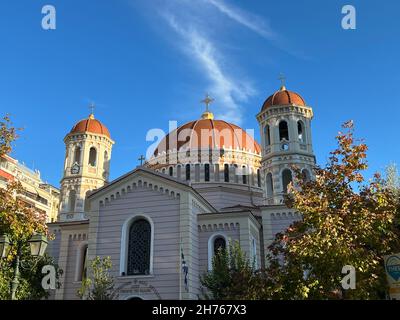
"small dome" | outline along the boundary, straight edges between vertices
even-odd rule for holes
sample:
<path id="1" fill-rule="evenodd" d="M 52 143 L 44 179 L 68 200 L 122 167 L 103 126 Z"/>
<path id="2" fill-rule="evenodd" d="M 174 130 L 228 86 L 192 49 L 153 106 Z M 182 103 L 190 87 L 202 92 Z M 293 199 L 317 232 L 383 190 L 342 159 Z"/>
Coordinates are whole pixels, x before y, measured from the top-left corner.
<path id="1" fill-rule="evenodd" d="M 203 113 L 203 118 L 201 119 L 189 122 L 181 126 L 172 132 L 165 136 L 156 149 L 154 153 L 155 156 L 160 153 L 173 149 L 179 150 L 183 147 L 187 147 L 192 150 L 205 149 L 219 149 L 223 147 L 231 149 L 239 148 L 240 150 L 244 149 L 257 154 L 261 153 L 261 147 L 257 142 L 240 127 L 222 120 L 214 120 L 208 113 L 206 117 Z M 170 136 L 173 136 L 175 141 L 177 141 L 177 146 L 172 146 L 173 142 L 170 142 Z M 212 136 L 203 137 L 202 139 L 202 132 L 208 133 Z"/>
<path id="2" fill-rule="evenodd" d="M 108 129 L 98 120 L 95 119 L 93 114 L 92 114 L 86 119 L 84 119 L 80 121 L 72 128 L 70 132 L 71 134 L 78 133 L 83 133 L 88 132 L 96 134 L 104 135 L 110 138 L 110 134 Z"/>
<path id="3" fill-rule="evenodd" d="M 304 99 L 298 94 L 294 92 L 287 90 L 283 85 L 278 92 L 277 90 L 274 94 L 267 98 L 262 107 L 262 111 L 269 107 L 273 106 L 284 105 L 292 105 L 305 106 L 306 104 Z"/>

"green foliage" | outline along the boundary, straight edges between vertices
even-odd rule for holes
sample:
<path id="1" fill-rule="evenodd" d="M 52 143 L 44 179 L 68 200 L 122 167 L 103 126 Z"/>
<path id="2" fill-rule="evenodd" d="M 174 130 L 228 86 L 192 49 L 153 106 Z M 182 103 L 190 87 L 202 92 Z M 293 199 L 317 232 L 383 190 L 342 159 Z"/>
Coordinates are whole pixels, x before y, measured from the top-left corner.
<path id="1" fill-rule="evenodd" d="M 212 270 L 205 274 L 201 278 L 201 283 L 203 287 L 203 297 L 206 299 L 225 300 L 258 299 L 266 295 L 267 287 L 266 279 L 263 272 L 254 270 L 252 264 L 242 250 L 237 242 L 234 245 L 230 244 L 228 250 L 220 249 L 213 258 L 212 263 Z"/>
<path id="2" fill-rule="evenodd" d="M 22 255 L 22 262 L 20 268 L 19 284 L 16 296 L 18 300 L 34 300 L 47 299 L 51 293 L 47 290 L 44 290 L 41 283 L 44 275 L 41 272 L 43 266 L 48 265 L 53 265 L 56 270 L 56 288 L 60 288 L 61 284 L 59 280 L 62 273 L 62 271 L 50 256 L 46 255 L 38 260 L 30 255 L 30 252 L 25 249 Z M 13 277 L 14 270 L 13 269 L 12 264 L 5 260 L 1 260 L 0 263 L 0 300 L 10 299 L 10 283 Z"/>
<path id="3" fill-rule="evenodd" d="M 114 288 L 114 280 L 109 272 L 112 267 L 112 263 L 110 257 L 106 257 L 102 259 L 98 256 L 91 261 L 88 273 L 90 277 L 83 279 L 81 287 L 78 291 L 78 295 L 81 299 L 94 300 L 113 300 L 118 298 L 117 294 Z"/>
<path id="4" fill-rule="evenodd" d="M 15 260 L 18 253 L 21 256 L 19 284 L 16 294 L 17 299 L 38 299 L 47 298 L 49 293 L 42 288 L 41 283 L 43 276 L 41 273 L 42 266 L 47 265 L 55 265 L 57 280 L 62 272 L 49 256 L 44 256 L 38 260 L 30 255 L 30 249 L 28 241 L 34 234 L 39 233 L 49 236 L 46 221 L 46 215 L 37 211 L 17 196 L 22 192 L 22 185 L 17 182 L 10 182 L 5 189 L 0 188 L 0 235 L 6 234 L 10 241 L 10 249 L 6 258 L 0 260 L 0 299 L 10 299 L 10 282 L 14 274 Z M 17 134 L 18 129 L 13 128 L 8 116 L 4 116 L 0 122 L 0 157 L 1 157 L 11 152 L 12 143 L 18 137 Z"/>
<path id="5" fill-rule="evenodd" d="M 383 265 L 383 256 L 399 249 L 399 233 L 395 222 L 398 217 L 396 194 L 385 186 L 385 182 L 377 173 L 367 185 L 361 172 L 367 168 L 366 156 L 367 146 L 363 143 L 357 143 L 353 136 L 353 123 L 349 122 L 344 125 L 346 132 L 337 136 L 338 148 L 332 152 L 326 168 L 315 167 L 315 179 L 307 182 L 302 179 L 300 170 L 295 168 L 296 178 L 285 201 L 288 207 L 302 213 L 302 220 L 293 224 L 285 231 L 277 236 L 270 248 L 271 253 L 269 257 L 271 262 L 267 274 L 274 284 L 274 298 L 287 299 L 369 299 L 384 298 L 386 289 L 385 273 Z M 356 270 L 356 290 L 343 291 L 341 286 L 342 268 L 346 265 L 352 265 Z"/>

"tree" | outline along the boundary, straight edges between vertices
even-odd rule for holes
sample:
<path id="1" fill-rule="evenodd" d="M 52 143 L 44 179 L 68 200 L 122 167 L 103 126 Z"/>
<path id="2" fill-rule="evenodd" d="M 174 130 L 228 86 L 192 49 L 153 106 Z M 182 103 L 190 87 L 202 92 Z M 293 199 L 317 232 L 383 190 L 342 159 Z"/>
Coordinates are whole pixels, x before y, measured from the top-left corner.
<path id="1" fill-rule="evenodd" d="M 24 250 L 22 257 L 23 264 L 20 268 L 21 273 L 20 275 L 18 288 L 16 296 L 18 300 L 39 300 L 44 298 L 46 299 L 50 296 L 50 292 L 42 287 L 42 281 L 43 277 L 42 270 L 43 266 L 48 265 L 54 265 L 56 272 L 56 287 L 57 289 L 61 287 L 60 277 L 62 274 L 62 270 L 54 262 L 53 258 L 46 254 L 37 261 L 37 258 L 33 258 L 28 250 Z M 4 260 L 0 262 L 0 300 L 6 300 L 10 298 L 10 282 L 12 281 L 14 272 L 12 264 Z"/>
<path id="2" fill-rule="evenodd" d="M 88 274 L 92 277 L 88 277 L 82 280 L 82 284 L 80 288 L 77 293 L 81 299 L 94 300 L 112 300 L 117 299 L 118 295 L 114 289 L 114 278 L 110 275 L 109 271 L 112 267 L 112 263 L 110 257 L 106 257 L 102 259 L 98 256 L 91 261 L 89 270 Z"/>
<path id="3" fill-rule="evenodd" d="M 12 148 L 12 142 L 14 142 L 18 137 L 17 131 L 20 130 L 13 127 L 10 119 L 8 115 L 7 115 L 0 119 L 0 157 L 7 154 L 11 152 Z"/>
<path id="4" fill-rule="evenodd" d="M 338 147 L 331 154 L 326 168 L 315 167 L 315 180 L 303 181 L 300 170 L 294 167 L 296 177 L 285 200 L 286 205 L 302 214 L 302 219 L 294 223 L 286 230 L 278 235 L 270 248 L 268 275 L 273 282 L 275 291 L 274 298 L 299 299 L 367 299 L 384 298 L 386 290 L 386 282 L 383 264 L 383 256 L 391 253 L 399 248 L 399 234 L 395 227 L 397 200 L 392 190 L 385 187 L 385 181 L 376 173 L 371 182 L 365 183 L 362 173 L 367 167 L 366 157 L 367 145 L 353 137 L 353 122 L 348 122 L 343 125 L 345 132 L 339 132 L 337 137 Z M 356 289 L 346 291 L 341 288 L 341 281 L 344 276 L 341 272 L 344 265 L 352 265 L 356 271 Z"/>
<path id="5" fill-rule="evenodd" d="M 9 299 L 10 283 L 15 275 L 15 269 L 17 262 L 21 269 L 17 294 L 17 298 L 22 299 L 40 299 L 49 295 L 40 285 L 42 277 L 41 268 L 44 264 L 50 264 L 56 266 L 56 277 L 58 278 L 61 272 L 49 256 L 36 260 L 30 256 L 30 249 L 28 241 L 34 234 L 39 233 L 46 235 L 50 238 L 46 223 L 46 215 L 38 211 L 22 200 L 19 196 L 23 191 L 22 185 L 18 182 L 8 182 L 6 189 L 0 188 L 0 235 L 6 234 L 10 241 L 10 249 L 6 258 L 0 262 L 0 299 Z M 9 117 L 6 115 L 0 123 L 0 158 L 12 151 L 12 143 L 18 137 L 17 133 L 18 129 L 13 128 Z M 23 261 L 20 265 L 19 260 Z"/>
<path id="6" fill-rule="evenodd" d="M 264 296 L 268 290 L 268 286 L 263 271 L 256 271 L 244 252 L 242 250 L 237 242 L 233 244 L 229 244 L 229 250 L 221 249 L 214 255 L 212 262 L 212 269 L 201 277 L 201 283 L 203 287 L 203 296 L 205 299 L 226 300 L 259 299 Z"/>

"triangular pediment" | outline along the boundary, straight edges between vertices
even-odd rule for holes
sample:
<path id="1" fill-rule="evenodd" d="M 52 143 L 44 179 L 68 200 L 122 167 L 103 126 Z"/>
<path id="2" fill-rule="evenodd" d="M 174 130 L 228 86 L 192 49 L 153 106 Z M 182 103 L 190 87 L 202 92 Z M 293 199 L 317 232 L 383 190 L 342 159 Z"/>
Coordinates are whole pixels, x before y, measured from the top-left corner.
<path id="1" fill-rule="evenodd" d="M 209 212 L 216 212 L 215 208 L 187 183 L 161 173 L 159 173 L 147 168 L 140 167 L 124 175 L 105 186 L 92 192 L 88 197 L 89 201 L 92 203 L 97 203 L 101 206 L 105 205 L 110 202 L 118 199 L 125 195 L 126 193 L 133 192 L 139 188 L 147 188 L 157 192 L 165 194 L 171 197 L 178 198 L 189 193 L 199 201 L 202 205 L 206 207 Z"/>

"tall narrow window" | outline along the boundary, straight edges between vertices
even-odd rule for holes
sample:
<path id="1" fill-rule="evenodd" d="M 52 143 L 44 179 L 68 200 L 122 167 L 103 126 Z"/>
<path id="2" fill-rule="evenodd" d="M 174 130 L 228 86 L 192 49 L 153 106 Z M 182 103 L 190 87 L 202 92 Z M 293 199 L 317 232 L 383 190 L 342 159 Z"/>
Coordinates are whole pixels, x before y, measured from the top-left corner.
<path id="1" fill-rule="evenodd" d="M 266 125 L 264 128 L 264 132 L 265 146 L 269 146 L 271 143 L 270 133 L 270 129 L 269 125 Z"/>
<path id="2" fill-rule="evenodd" d="M 229 164 L 224 164 L 224 180 L 225 182 L 229 182 Z"/>
<path id="3" fill-rule="evenodd" d="M 305 142 L 305 137 L 304 126 L 302 121 L 298 121 L 297 123 L 298 135 L 298 140 L 303 143 Z"/>
<path id="4" fill-rule="evenodd" d="M 258 269 L 257 249 L 257 247 L 256 239 L 253 237 L 252 236 L 251 242 L 251 251 L 252 261 L 251 261 L 253 265 L 254 269 Z"/>
<path id="5" fill-rule="evenodd" d="M 74 155 L 74 163 L 76 163 L 80 164 L 81 162 L 81 148 L 82 147 L 78 146 L 75 148 Z"/>
<path id="6" fill-rule="evenodd" d="M 288 125 L 286 121 L 281 121 L 279 124 L 279 133 L 280 141 L 284 140 L 284 139 L 288 141 L 289 140 L 289 136 Z"/>
<path id="7" fill-rule="evenodd" d="M 292 183 L 292 174 L 290 170 L 288 169 L 284 169 L 282 173 L 282 178 L 283 192 L 286 193 L 288 192 L 288 186 L 291 181 Z"/>
<path id="8" fill-rule="evenodd" d="M 87 267 L 88 263 L 87 259 L 88 251 L 88 246 L 86 245 L 83 251 L 83 255 L 82 268 L 81 280 L 82 280 L 86 279 L 87 275 Z"/>
<path id="9" fill-rule="evenodd" d="M 71 190 L 69 193 L 69 210 L 70 212 L 74 212 L 75 211 L 76 197 L 76 192 L 75 190 Z"/>
<path id="10" fill-rule="evenodd" d="M 191 171 L 190 164 L 186 164 L 185 171 L 186 169 L 186 179 L 188 182 L 191 178 Z"/>
<path id="11" fill-rule="evenodd" d="M 206 182 L 210 181 L 210 166 L 209 164 L 205 164 L 204 166 L 204 170 L 205 180 Z"/>
<path id="12" fill-rule="evenodd" d="M 92 165 L 90 166 L 95 167 L 97 164 L 97 153 L 96 148 L 92 147 L 91 149 L 90 147 L 89 156 L 89 165 Z"/>
<path id="13" fill-rule="evenodd" d="M 173 167 L 169 167 L 169 176 L 171 176 L 172 178 L 173 174 Z"/>
<path id="14" fill-rule="evenodd" d="M 274 191 L 273 184 L 272 174 L 270 173 L 268 173 L 266 177 L 266 185 L 267 197 L 272 197 Z"/>
<path id="15" fill-rule="evenodd" d="M 219 251 L 227 249 L 226 248 L 226 243 L 225 239 L 221 236 L 219 236 L 214 239 L 214 244 L 213 248 L 214 250 L 214 254 L 217 254 Z"/>
<path id="16" fill-rule="evenodd" d="M 247 171 L 245 166 L 243 166 L 242 169 L 242 182 L 243 184 L 247 184 Z"/>
<path id="17" fill-rule="evenodd" d="M 127 267 L 127 275 L 148 275 L 150 272 L 150 265 L 151 243 L 151 225 L 146 219 L 140 219 L 133 222 L 129 230 L 128 254 Z"/>
<path id="18" fill-rule="evenodd" d="M 260 169 L 258 169 L 257 172 L 257 183 L 258 187 L 261 187 L 261 178 Z"/>

